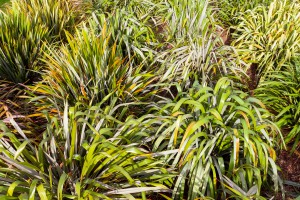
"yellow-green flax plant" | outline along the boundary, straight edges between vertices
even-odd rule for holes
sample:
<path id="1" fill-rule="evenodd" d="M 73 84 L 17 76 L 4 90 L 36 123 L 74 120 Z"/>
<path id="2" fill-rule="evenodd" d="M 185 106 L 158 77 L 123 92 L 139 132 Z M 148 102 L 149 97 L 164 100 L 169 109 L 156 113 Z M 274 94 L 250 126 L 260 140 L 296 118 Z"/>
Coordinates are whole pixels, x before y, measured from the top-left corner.
<path id="1" fill-rule="evenodd" d="M 278 0 L 273 0 L 269 6 L 260 6 L 242 13 L 237 17 L 240 21 L 239 24 L 233 27 L 235 31 L 232 35 L 232 44 L 237 50 L 242 60 L 246 63 L 248 67 L 252 66 L 253 67 L 252 71 L 258 75 L 259 79 L 264 79 L 264 73 L 271 71 L 279 71 L 284 63 L 299 55 L 300 35 L 300 17 L 299 13 L 300 9 L 300 3 L 296 1 Z"/>
<path id="2" fill-rule="evenodd" d="M 62 108 L 65 97 L 70 105 L 74 105 L 78 102 L 84 103 L 90 105 L 101 102 L 106 98 L 110 98 L 117 97 L 120 102 L 136 101 L 136 98 L 147 98 L 147 94 L 153 93 L 147 89 L 148 85 L 152 83 L 153 79 L 153 74 L 142 71 L 143 65 L 131 66 L 128 57 L 123 57 L 123 45 L 118 38 L 114 39 L 109 27 L 104 24 L 100 33 L 86 26 L 77 30 L 75 36 L 67 34 L 68 43 L 58 48 L 49 49 L 50 53 L 46 55 L 44 62 L 47 67 L 43 72 L 43 81 L 35 85 L 33 89 L 37 96 L 37 100 L 48 102 L 49 107 L 54 103 Z"/>
<path id="3" fill-rule="evenodd" d="M 217 19 L 223 26 L 228 27 L 232 25 L 238 25 L 240 21 L 237 17 L 241 14 L 249 10 L 255 9 L 256 7 L 264 5 L 268 6 L 272 1 L 273 0 L 221 0 L 217 1 L 212 1 L 213 6 L 216 8 L 217 18 Z"/>
<path id="4" fill-rule="evenodd" d="M 50 119 L 46 129 L 43 134 L 40 142 L 36 142 L 26 137 L 22 130 L 14 120 L 10 120 L 11 126 L 10 130 L 3 121 L 0 121 L 0 183 L 1 187 L 0 194 L 0 198 L 11 199 L 19 198 L 32 199 L 114 199 L 118 198 L 135 199 L 141 199 L 146 200 L 148 195 L 154 192 L 170 192 L 170 189 L 163 184 L 168 181 L 173 175 L 165 168 L 161 159 L 145 148 L 131 141 L 122 130 L 128 125 L 119 121 L 115 117 L 98 108 L 102 106 L 91 107 L 87 110 L 83 111 L 77 111 L 77 106 L 69 108 L 66 103 L 62 118 L 54 118 Z M 121 141 L 127 141 L 126 145 L 121 143 Z M 11 133 L 15 128 L 16 134 Z"/>
<path id="5" fill-rule="evenodd" d="M 48 28 L 50 37 L 48 41 L 49 43 L 58 42 L 63 42 L 66 40 L 65 31 L 72 33 L 75 31 L 75 27 L 79 24 L 86 18 L 90 15 L 88 11 L 89 7 L 84 1 L 68 0 L 13 0 L 11 9 L 18 10 L 21 12 L 26 13 L 29 17 L 34 18 L 42 25 Z"/>

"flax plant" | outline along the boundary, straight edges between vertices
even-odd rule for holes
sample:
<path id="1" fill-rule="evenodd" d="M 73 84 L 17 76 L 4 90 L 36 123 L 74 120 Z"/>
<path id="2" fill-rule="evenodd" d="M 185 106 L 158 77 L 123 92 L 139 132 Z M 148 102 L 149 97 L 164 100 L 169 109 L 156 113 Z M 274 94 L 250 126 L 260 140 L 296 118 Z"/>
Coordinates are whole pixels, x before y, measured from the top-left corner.
<path id="1" fill-rule="evenodd" d="M 180 82 L 187 87 L 190 86 L 195 79 L 201 79 L 202 83 L 206 83 L 212 80 L 217 75 L 226 73 L 230 68 L 231 65 L 224 65 L 228 60 L 224 53 L 224 50 L 222 42 L 219 36 L 216 32 L 216 26 L 208 0 L 193 1 L 191 0 L 174 0 L 169 2 L 168 9 L 169 15 L 166 19 L 166 23 L 167 37 L 165 45 L 165 50 L 157 56 L 157 60 L 162 63 L 161 74 L 161 81 L 176 81 Z"/>
<path id="2" fill-rule="evenodd" d="M 300 9 L 300 5 L 297 1 L 275 0 L 271 2 L 269 6 L 260 6 L 242 13 L 237 17 L 240 21 L 239 25 L 234 26 L 235 32 L 232 36 L 233 40 L 232 44 L 237 50 L 242 60 L 249 65 L 253 64 L 257 65 L 257 69 L 254 70 L 258 77 L 263 79 L 264 74 L 269 71 L 279 71 L 284 63 L 299 55 L 300 29 L 300 17 L 299 13 Z"/>
<path id="3" fill-rule="evenodd" d="M 79 24 L 84 18 L 89 13 L 85 13 L 89 8 L 87 4 L 86 5 L 83 1 L 67 0 L 12 0 L 12 9 L 25 13 L 32 18 L 37 18 L 38 22 L 44 26 L 48 28 L 50 37 L 47 42 L 60 42 L 65 40 L 65 36 L 64 32 L 67 31 L 73 33 L 75 26 Z"/>
<path id="4" fill-rule="evenodd" d="M 40 66 L 39 63 L 39 59 L 42 55 L 44 45 L 43 41 L 49 36 L 47 28 L 38 22 L 37 18 L 31 18 L 25 13 L 20 12 L 13 10 L 6 10 L 9 12 L 0 12 L 0 26 L 1 30 L 0 35 L 0 78 L 3 80 L 10 81 L 16 83 L 23 83 L 29 80 L 33 80 L 36 75 L 34 71 L 38 70 Z"/>
<path id="5" fill-rule="evenodd" d="M 238 25 L 240 21 L 239 21 L 238 17 L 239 15 L 244 13 L 249 10 L 255 9 L 256 7 L 265 5 L 266 6 L 271 5 L 269 4 L 273 1 L 271 0 L 222 0 L 218 1 L 213 1 L 212 4 L 216 4 L 214 6 L 216 7 L 217 11 L 217 17 L 220 22 L 227 27 L 233 25 Z"/>
<path id="6" fill-rule="evenodd" d="M 154 32 L 152 28 L 148 23 L 146 19 L 139 19 L 134 12 L 131 12 L 126 9 L 117 9 L 111 14 L 107 14 L 107 15 L 97 12 L 92 15 L 91 25 L 95 31 L 96 34 L 101 34 L 102 31 L 106 31 L 111 37 L 111 42 L 115 42 L 122 50 L 122 57 L 128 59 L 128 64 L 132 67 L 144 64 L 144 68 L 148 66 L 153 60 L 154 52 L 158 45 L 157 37 Z"/>
<path id="7" fill-rule="evenodd" d="M 259 100 L 251 97 L 244 93 L 233 89 L 230 82 L 227 78 L 222 78 L 217 83 L 215 87 L 206 87 L 195 83 L 193 87 L 186 92 L 178 86 L 179 94 L 174 100 L 166 98 L 156 104 L 151 109 L 157 110 L 158 121 L 152 119 L 148 121 L 149 126 L 145 126 L 145 131 L 152 135 L 153 147 L 153 151 L 160 152 L 166 150 L 178 150 L 178 152 L 170 156 L 166 156 L 165 159 L 172 167 L 177 167 L 179 172 L 174 185 L 172 199 L 192 199 L 201 198 L 224 199 L 230 195 L 234 194 L 244 198 L 256 198 L 262 195 L 261 191 L 263 186 L 267 184 L 269 180 L 273 180 L 273 186 L 276 192 L 280 189 L 281 183 L 275 162 L 276 158 L 275 148 L 278 146 L 277 141 L 282 139 L 280 131 L 275 124 L 270 121 L 270 114 Z"/>
<path id="8" fill-rule="evenodd" d="M 74 26 L 80 21 L 81 14 L 75 11 L 70 2 L 62 0 L 58 1 L 50 0 L 25 0 L 17 1 L 13 0 L 0 14 L 0 24 L 1 28 L 0 39 L 0 65 L 1 79 L 17 83 L 32 82 L 38 80 L 38 73 L 34 73 L 41 69 L 42 65 L 40 61 L 43 58 L 45 49 L 45 43 L 52 44 L 55 42 L 60 42 L 65 38 L 64 31 L 67 30 L 71 32 L 74 30 Z"/>
<path id="9" fill-rule="evenodd" d="M 67 35 L 68 45 L 63 45 L 58 49 L 54 48 L 49 50 L 49 53 L 44 61 L 48 67 L 44 70 L 43 75 L 44 80 L 36 85 L 32 90 L 38 93 L 37 99 L 48 103 L 49 107 L 54 103 L 62 108 L 64 99 L 67 98 L 70 105 L 75 105 L 78 101 L 90 105 L 101 102 L 106 98 L 118 97 L 119 102 L 136 101 L 136 98 L 146 98 L 156 91 L 150 91 L 147 87 L 153 80 L 153 73 L 142 71 L 143 66 L 142 64 L 134 66 L 130 64 L 131 60 L 123 54 L 124 49 L 122 43 L 119 39 L 118 35 L 112 35 L 110 24 L 104 24 L 100 32 L 92 28 L 85 26 L 77 31 L 75 36 Z"/>
<path id="10" fill-rule="evenodd" d="M 122 130 L 128 125 L 116 119 L 113 112 L 114 107 L 107 107 L 102 111 L 99 105 L 94 106 L 83 112 L 77 111 L 77 107 L 70 107 L 66 104 L 62 118 L 51 118 L 39 142 L 28 139 L 22 130 L 14 120 L 10 120 L 13 129 L 8 129 L 4 122 L 0 120 L 0 180 L 1 186 L 0 197 L 7 199 L 13 198 L 40 199 L 110 199 L 121 198 L 134 199 L 138 197 L 144 199 L 151 192 L 169 192 L 169 188 L 163 183 L 171 181 L 172 176 L 164 166 L 158 155 L 153 154 L 136 143 L 132 143 Z M 119 110 L 126 109 L 126 106 L 119 106 Z M 119 141 L 127 141 L 125 146 Z"/>
<path id="11" fill-rule="evenodd" d="M 300 69 L 299 60 L 294 60 L 289 64 L 287 65 L 284 71 L 275 71 L 267 74 L 265 81 L 261 83 L 256 91 L 256 96 L 262 100 L 270 110 L 276 114 L 276 124 L 284 130 L 285 134 L 285 143 L 293 145 L 293 150 L 297 149 L 300 138 L 300 81 L 299 77 L 300 73 Z"/>

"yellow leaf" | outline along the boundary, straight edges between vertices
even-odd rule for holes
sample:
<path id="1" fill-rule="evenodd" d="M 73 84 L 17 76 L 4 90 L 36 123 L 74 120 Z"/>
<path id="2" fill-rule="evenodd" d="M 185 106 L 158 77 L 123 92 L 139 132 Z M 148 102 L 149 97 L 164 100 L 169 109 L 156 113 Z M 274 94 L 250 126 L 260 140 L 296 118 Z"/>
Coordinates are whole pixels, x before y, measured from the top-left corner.
<path id="1" fill-rule="evenodd" d="M 182 139 L 182 141 L 179 148 L 180 150 L 182 147 L 182 146 L 184 143 L 190 132 L 195 124 L 195 121 L 194 121 L 190 123 L 186 130 Z"/>

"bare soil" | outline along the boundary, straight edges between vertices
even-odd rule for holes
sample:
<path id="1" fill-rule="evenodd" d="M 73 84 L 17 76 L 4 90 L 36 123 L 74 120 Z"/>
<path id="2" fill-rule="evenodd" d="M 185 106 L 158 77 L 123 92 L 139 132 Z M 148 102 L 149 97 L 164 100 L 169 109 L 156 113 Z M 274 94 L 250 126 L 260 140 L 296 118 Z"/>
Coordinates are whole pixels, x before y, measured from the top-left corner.
<path id="1" fill-rule="evenodd" d="M 293 182 L 297 184 L 300 184 L 300 155 L 299 148 L 292 153 L 290 153 L 290 148 L 288 148 L 288 151 L 283 150 L 279 153 L 277 163 L 281 169 L 280 173 L 281 177 L 284 181 L 284 189 L 286 193 L 286 199 L 293 199 L 298 196 L 300 196 L 300 187 L 291 185 L 290 182 Z M 276 196 L 276 199 L 282 199 L 281 193 Z"/>

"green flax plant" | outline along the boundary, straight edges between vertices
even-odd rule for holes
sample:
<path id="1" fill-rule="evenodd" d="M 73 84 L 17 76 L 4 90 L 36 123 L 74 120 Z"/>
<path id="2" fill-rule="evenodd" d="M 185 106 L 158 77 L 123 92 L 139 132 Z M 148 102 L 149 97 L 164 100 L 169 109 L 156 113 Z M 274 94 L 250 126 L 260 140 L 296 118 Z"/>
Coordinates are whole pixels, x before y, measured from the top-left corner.
<path id="1" fill-rule="evenodd" d="M 258 79 L 264 79 L 264 74 L 269 71 L 278 71 L 284 63 L 290 61 L 290 59 L 299 55 L 299 46 L 300 36 L 299 31 L 300 17 L 298 14 L 300 10 L 300 4 L 296 1 L 287 1 L 273 0 L 269 6 L 259 6 L 251 10 L 248 10 L 238 16 L 239 23 L 232 28 L 236 31 L 232 35 L 232 44 L 237 50 L 242 61 L 246 63 L 246 69 L 247 71 L 251 65 L 253 67 L 252 71 L 258 76 Z"/>
<path id="2" fill-rule="evenodd" d="M 172 176 L 160 158 L 163 154 L 154 154 L 129 137 L 126 130 L 131 124 L 138 123 L 131 117 L 121 122 L 127 109 L 127 105 L 123 106 L 111 103 L 101 110 L 102 105 L 97 104 L 82 112 L 80 102 L 74 107 L 70 107 L 66 103 L 62 116 L 49 118 L 49 122 L 46 129 L 37 141 L 28 139 L 22 130 L 13 119 L 9 119 L 10 129 L 6 126 L 4 122 L 0 120 L 0 189 L 0 197 L 7 199 L 113 199 L 121 198 L 132 199 L 145 199 L 149 192 L 169 192 L 169 188 L 164 185 L 172 185 Z"/>
<path id="3" fill-rule="evenodd" d="M 111 42 L 116 42 L 121 49 L 122 56 L 128 60 L 128 64 L 132 67 L 140 65 L 144 63 L 144 68 L 150 65 L 153 60 L 154 52 L 158 45 L 157 41 L 156 36 L 147 21 L 147 19 L 141 19 L 137 16 L 135 12 L 127 9 L 117 9 L 111 14 L 102 14 L 98 12 L 93 14 L 91 22 L 96 33 L 99 34 L 104 30 L 111 35 Z"/>
<path id="4" fill-rule="evenodd" d="M 128 14 L 123 17 L 130 19 L 129 22 L 134 26 L 140 26 L 141 22 L 145 26 L 150 27 L 154 30 L 156 39 L 161 39 L 160 43 L 165 39 L 162 33 L 166 31 L 166 21 L 168 9 L 168 1 L 153 0 L 143 1 L 137 0 L 127 1 L 121 0 L 117 0 L 113 1 L 109 0 L 100 1 L 96 0 L 91 3 L 93 6 L 95 11 L 109 15 L 113 14 L 122 10 L 123 14 L 125 12 Z M 147 43 L 155 43 L 155 45 L 161 45 L 156 43 L 157 41 L 150 40 L 150 42 L 148 38 Z M 154 50 L 160 50 L 155 48 Z M 129 28 L 126 26 L 127 30 Z M 150 38 L 153 39 L 153 36 Z"/>
<path id="5" fill-rule="evenodd" d="M 177 167 L 179 173 L 174 183 L 172 199 L 194 199 L 199 198 L 224 199 L 232 195 L 237 195 L 243 199 L 257 198 L 261 196 L 262 186 L 273 182 L 274 188 L 277 192 L 282 184 L 277 171 L 275 150 L 278 139 L 282 138 L 280 131 L 276 125 L 269 120 L 271 115 L 260 101 L 240 91 L 233 89 L 231 82 L 226 78 L 221 78 L 213 88 L 201 85 L 196 82 L 186 93 L 177 83 L 178 94 L 175 99 L 164 98 L 149 109 L 156 114 L 159 118 L 145 120 L 144 130 L 150 135 L 154 152 L 177 150 L 175 154 L 164 158 L 173 167 Z"/>
<path id="6" fill-rule="evenodd" d="M 290 64 L 286 65 L 284 70 L 271 72 L 266 75 L 266 80 L 261 83 L 255 93 L 258 98 L 262 100 L 269 109 L 276 114 L 276 122 L 278 126 L 282 128 L 286 134 L 285 137 L 285 142 L 288 144 L 293 144 L 293 150 L 297 147 L 300 139 L 300 81 L 299 77 L 300 73 L 300 67 L 299 60 L 295 59 Z"/>
<path id="7" fill-rule="evenodd" d="M 155 13 L 158 11 L 155 9 L 160 8 L 161 5 L 165 5 L 165 2 L 164 2 L 157 0 L 142 1 L 136 0 L 129 1 L 125 0 L 113 0 L 115 1 L 107 0 L 99 1 L 101 0 L 96 0 L 91 2 L 94 8 L 94 10 L 100 10 L 103 12 L 107 13 L 111 13 L 119 9 L 124 9 L 130 12 L 135 15 L 140 19 L 142 19 L 148 16 L 152 16 L 154 17 L 156 16 L 151 14 L 151 13 Z"/>
<path id="8" fill-rule="evenodd" d="M 33 78 L 35 75 L 34 71 L 39 69 L 39 59 L 42 53 L 44 46 L 43 42 L 48 36 L 48 29 L 42 25 L 38 22 L 37 18 L 31 18 L 25 13 L 20 12 L 13 9 L 7 9 L 5 13 L 0 11 L 0 26 L 1 30 L 0 35 L 0 78 L 3 80 L 10 81 L 16 83 L 23 83 Z"/>
<path id="9" fill-rule="evenodd" d="M 95 28 L 91 25 L 88 29 L 87 25 L 83 25 L 82 28 L 77 30 L 74 36 L 67 34 L 68 44 L 62 45 L 60 49 L 55 48 L 49 49 L 49 53 L 44 61 L 47 66 L 43 73 L 43 81 L 34 86 L 33 91 L 38 92 L 37 97 L 32 100 L 38 99 L 41 104 L 46 103 L 50 106 L 55 104 L 63 107 L 64 98 L 67 98 L 70 105 L 75 105 L 78 101 L 90 105 L 101 102 L 105 98 L 118 97 L 120 102 L 137 101 L 141 98 L 146 98 L 156 91 L 149 91 L 148 87 L 154 79 L 154 75 L 150 72 L 143 72 L 143 64 L 132 66 L 130 57 L 125 55 L 121 35 L 116 35 L 111 31 L 113 24 L 103 22 L 101 29 Z"/>

